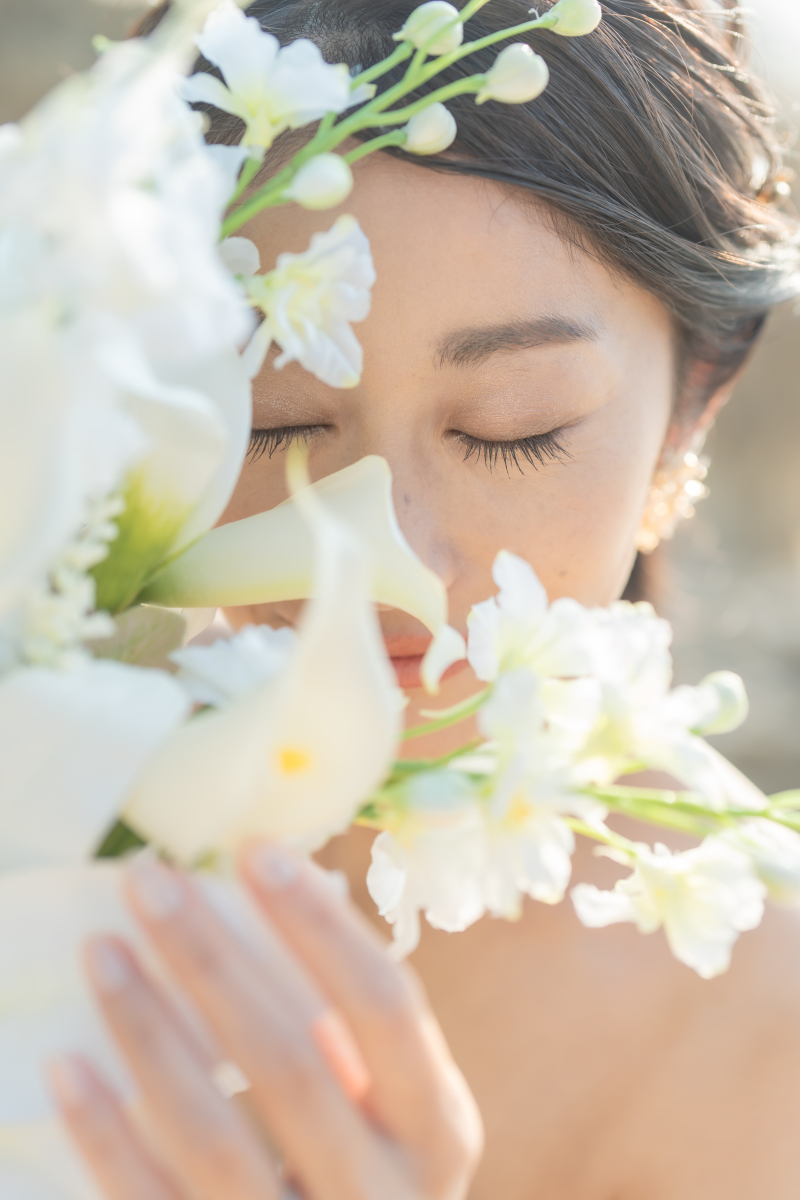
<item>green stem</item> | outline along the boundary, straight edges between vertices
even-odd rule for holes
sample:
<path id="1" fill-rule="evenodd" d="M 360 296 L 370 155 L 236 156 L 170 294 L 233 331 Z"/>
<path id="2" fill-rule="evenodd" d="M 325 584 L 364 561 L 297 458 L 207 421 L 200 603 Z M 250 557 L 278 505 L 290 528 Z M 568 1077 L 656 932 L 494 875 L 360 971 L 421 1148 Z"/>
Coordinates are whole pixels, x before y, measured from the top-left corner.
<path id="1" fill-rule="evenodd" d="M 606 845 L 631 853 L 635 852 L 635 844 L 629 840 L 602 826 L 598 827 L 589 824 L 577 818 L 567 816 L 563 818 L 573 831 Z"/>
<path id="2" fill-rule="evenodd" d="M 222 227 L 221 237 L 229 236 L 266 208 L 284 203 L 281 194 L 301 166 L 317 153 L 332 151 L 350 136 L 372 126 L 404 122 L 412 115 L 436 101 L 479 90 L 483 76 L 473 76 L 445 86 L 404 109 L 389 114 L 385 111 L 421 84 L 427 82 L 448 66 L 477 51 L 495 43 L 537 28 L 547 29 L 555 25 L 558 19 L 546 15 L 491 34 L 463 45 L 450 53 L 432 59 L 423 67 L 415 68 L 416 58 L 411 63 L 402 80 L 334 125 L 335 114 L 326 114 L 312 140 L 295 156 L 290 164 L 250 198 L 228 215 Z M 411 55 L 412 49 L 405 41 L 386 59 L 353 79 L 354 85 L 375 79 Z M 489 0 L 474 0 L 462 10 L 459 19 L 464 20 Z M 359 157 L 382 148 L 377 139 L 371 139 L 372 150 L 362 152 Z M 387 114 L 381 119 L 376 119 L 379 114 Z"/>
<path id="3" fill-rule="evenodd" d="M 444 755 L 430 759 L 401 759 L 394 762 L 392 769 L 392 775 L 398 774 L 402 775 L 434 770 L 446 766 L 457 758 L 471 753 L 482 744 L 482 739 L 475 739 Z"/>
<path id="4" fill-rule="evenodd" d="M 408 139 L 405 130 L 393 130 L 385 134 L 381 135 L 361 144 L 360 146 L 344 155 L 345 161 L 352 164 L 374 152 L 389 146 L 401 146 Z"/>
<path id="5" fill-rule="evenodd" d="M 261 160 L 249 157 L 244 164 L 239 177 L 236 188 L 230 200 L 229 207 L 235 204 L 255 177 L 262 164 Z"/>
<path id="6" fill-rule="evenodd" d="M 385 59 L 353 77 L 352 82 L 353 87 L 365 83 L 371 82 L 385 74 L 411 56 L 413 52 L 413 46 L 407 42 L 403 42 Z"/>
<path id="7" fill-rule="evenodd" d="M 402 735 L 402 741 L 430 734 L 451 726 L 467 719 L 478 711 L 491 692 L 491 688 L 485 688 L 480 692 L 438 715 L 435 719 L 404 731 Z"/>

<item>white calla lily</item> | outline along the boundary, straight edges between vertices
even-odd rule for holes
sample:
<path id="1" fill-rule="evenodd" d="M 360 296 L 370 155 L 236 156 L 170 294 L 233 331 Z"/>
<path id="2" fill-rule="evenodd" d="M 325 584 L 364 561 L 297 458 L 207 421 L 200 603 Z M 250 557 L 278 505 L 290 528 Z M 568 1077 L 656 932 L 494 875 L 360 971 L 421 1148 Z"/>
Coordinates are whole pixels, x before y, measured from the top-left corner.
<path id="1" fill-rule="evenodd" d="M 4 422 L 0 501 L 9 487 L 19 491 L 0 507 L 0 607 L 10 608 L 80 531 L 87 503 L 127 489 L 129 505 L 114 552 L 114 564 L 98 571 L 100 602 L 110 573 L 119 578 L 111 592 L 112 608 L 130 600 L 136 581 L 214 522 L 233 485 L 247 434 L 250 400 L 236 349 L 253 326 L 245 297 L 221 262 L 217 248 L 220 216 L 229 197 L 229 180 L 204 145 L 197 118 L 174 93 L 191 48 L 192 24 L 206 4 L 174 13 L 155 37 L 113 46 L 86 74 L 66 80 L 25 119 L 0 161 L 0 409 Z M 140 519 L 131 541 L 130 525 L 138 500 Z"/>
<path id="2" fill-rule="evenodd" d="M 315 42 L 300 38 L 282 49 L 276 38 L 262 29 L 255 18 L 248 17 L 230 0 L 215 7 L 196 41 L 205 58 L 222 72 L 225 83 L 205 72 L 193 75 L 183 86 L 182 94 L 188 101 L 207 103 L 239 117 L 246 125 L 243 143 L 260 156 L 283 130 L 299 127 L 319 119 L 328 111 L 341 112 L 352 103 L 348 66 L 327 64 Z"/>
<path id="3" fill-rule="evenodd" d="M 124 865 L 105 862 L 67 867 L 14 872 L 0 878 L 0 993 L 3 999 L 3 1019 L 0 1023 L 0 1179 L 8 1157 L 3 1145 L 8 1128 L 44 1121 L 56 1115 L 44 1074 L 45 1062 L 55 1055 L 77 1052 L 89 1058 L 124 1096 L 131 1097 L 133 1090 L 127 1070 L 97 1009 L 81 963 L 81 945 L 87 937 L 101 932 L 125 938 L 154 979 L 171 991 L 169 979 L 123 900 Z M 203 875 L 196 877 L 206 896 L 235 936 L 257 946 L 262 935 L 260 922 L 241 888 L 231 881 Z M 211 1063 L 223 1057 L 207 1029 L 186 1003 L 173 996 Z"/>
<path id="4" fill-rule="evenodd" d="M 109 662 L 89 662 L 69 672 L 39 667 L 20 667 L 0 679 L 0 871 L 30 866 L 75 862 L 90 856 L 116 817 L 128 792 L 151 756 L 185 718 L 190 707 L 187 695 L 176 681 L 163 672 Z"/>
<path id="5" fill-rule="evenodd" d="M 314 554 L 313 600 L 305 608 L 294 645 L 277 647 L 260 672 L 263 682 L 244 681 L 234 655 L 229 661 L 236 675 L 226 691 L 239 697 L 220 711 L 199 713 L 162 748 L 132 792 L 123 816 L 135 829 L 186 863 L 210 852 L 231 852 L 246 837 L 261 834 L 316 845 L 346 827 L 387 771 L 399 734 L 401 703 L 391 675 L 374 609 L 370 605 L 365 555 L 354 536 L 310 487 L 296 492 L 293 505 L 310 528 Z M 197 678 L 205 654 L 211 667 L 207 682 L 219 691 L 225 669 L 217 647 L 193 651 L 190 668 Z"/>
<path id="6" fill-rule="evenodd" d="M 311 593 L 314 568 L 314 537 L 296 504 L 291 499 L 273 509 L 210 531 L 150 582 L 143 595 L 146 602 L 171 607 L 237 606 L 308 597 Z M 464 656 L 464 639 L 447 625 L 447 593 L 441 580 L 416 557 L 399 528 L 391 499 L 392 476 L 386 461 L 378 456 L 370 456 L 314 484 L 310 490 L 337 517 L 355 531 L 365 547 L 371 599 L 416 616 L 435 636 L 424 665 L 426 682 L 432 690 L 446 667 Z"/>
<path id="7" fill-rule="evenodd" d="M 136 372 L 137 363 L 131 362 L 127 381 L 120 372 L 120 382 L 130 384 L 126 402 L 148 440 L 148 448 L 129 474 L 121 493 L 126 507 L 117 521 L 119 535 L 111 544 L 107 558 L 94 569 L 98 607 L 114 612 L 131 605 L 150 577 L 211 527 L 224 509 L 238 478 L 250 435 L 251 417 L 250 385 L 240 358 L 233 348 L 227 353 L 182 369 L 179 382 L 169 383 Z"/>

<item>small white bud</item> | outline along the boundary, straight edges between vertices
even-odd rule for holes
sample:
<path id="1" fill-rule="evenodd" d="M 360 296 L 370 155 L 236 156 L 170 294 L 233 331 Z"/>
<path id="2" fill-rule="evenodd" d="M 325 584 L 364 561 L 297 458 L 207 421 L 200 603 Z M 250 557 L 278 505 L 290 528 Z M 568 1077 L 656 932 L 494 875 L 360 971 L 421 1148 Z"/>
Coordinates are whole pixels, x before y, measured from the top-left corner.
<path id="1" fill-rule="evenodd" d="M 417 8 L 412 12 L 400 31 L 393 35 L 395 41 L 410 41 L 417 50 L 434 38 L 427 48 L 427 53 L 431 55 L 441 55 L 449 53 L 461 45 L 463 38 L 463 24 L 457 20 L 460 11 L 445 0 L 430 0 Z M 438 38 L 437 33 L 441 28 L 442 32 Z"/>
<path id="2" fill-rule="evenodd" d="M 696 732 L 705 735 L 729 732 L 739 727 L 748 716 L 749 704 L 744 684 L 740 676 L 730 671 L 717 671 L 704 678 L 698 686 L 698 691 L 708 695 L 709 701 L 708 717 Z"/>
<path id="3" fill-rule="evenodd" d="M 353 177 L 349 164 L 339 155 L 332 153 L 322 153 L 308 160 L 299 170 L 285 191 L 285 195 L 308 209 L 316 210 L 334 207 L 342 202 L 350 194 L 353 184 Z"/>
<path id="4" fill-rule="evenodd" d="M 598 25 L 602 18 L 602 11 L 598 0 L 559 0 L 547 13 L 548 17 L 557 16 L 558 20 L 556 25 L 550 27 L 550 31 L 562 36 L 573 37 L 583 36 L 592 32 Z"/>
<path id="5" fill-rule="evenodd" d="M 420 155 L 429 155 L 438 153 L 448 148 L 455 139 L 457 131 L 456 121 L 451 113 L 443 104 L 436 102 L 411 117 L 405 128 L 407 139 L 402 148 L 408 152 Z"/>
<path id="6" fill-rule="evenodd" d="M 509 46 L 500 53 L 486 75 L 484 85 L 475 97 L 478 105 L 492 98 L 505 103 L 524 103 L 534 99 L 546 89 L 549 79 L 547 63 L 525 43 L 517 43 Z"/>

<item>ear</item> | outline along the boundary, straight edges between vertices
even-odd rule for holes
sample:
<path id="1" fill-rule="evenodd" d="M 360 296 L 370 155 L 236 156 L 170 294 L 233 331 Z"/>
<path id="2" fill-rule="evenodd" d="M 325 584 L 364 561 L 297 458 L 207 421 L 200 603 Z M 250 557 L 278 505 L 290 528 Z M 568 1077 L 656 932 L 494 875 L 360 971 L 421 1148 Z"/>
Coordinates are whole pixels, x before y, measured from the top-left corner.
<path id="1" fill-rule="evenodd" d="M 670 422 L 664 445 L 664 451 L 672 451 L 691 446 L 693 442 L 708 433 L 718 414 L 731 397 L 747 365 L 743 364 L 737 372 L 722 385 L 716 389 L 704 403 L 701 410 L 677 411 Z M 685 384 L 685 391 L 690 396 L 703 395 L 716 369 L 716 364 L 698 362 L 692 369 Z"/>

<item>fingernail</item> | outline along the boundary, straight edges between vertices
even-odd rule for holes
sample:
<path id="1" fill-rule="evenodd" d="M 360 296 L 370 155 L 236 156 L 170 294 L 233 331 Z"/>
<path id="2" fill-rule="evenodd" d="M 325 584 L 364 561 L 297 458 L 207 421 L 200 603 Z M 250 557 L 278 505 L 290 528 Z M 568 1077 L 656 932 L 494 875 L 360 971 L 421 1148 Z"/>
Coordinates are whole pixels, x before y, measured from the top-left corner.
<path id="1" fill-rule="evenodd" d="M 161 863 L 152 854 L 144 853 L 133 860 L 129 868 L 129 876 L 132 890 L 140 907 L 148 917 L 155 921 L 161 921 L 171 917 L 184 903 L 184 892 L 178 877 Z"/>
<path id="2" fill-rule="evenodd" d="M 125 988 L 132 979 L 132 968 L 130 960 L 122 948 L 114 940 L 103 938 L 94 938 L 87 944 L 87 960 L 92 979 L 101 991 L 111 993 L 117 992 Z"/>
<path id="3" fill-rule="evenodd" d="M 85 1064 L 76 1056 L 64 1055 L 47 1062 L 47 1075 L 51 1087 L 61 1105 L 66 1108 L 76 1108 L 85 1105 L 91 1098 L 93 1091 L 93 1080 Z"/>
<path id="4" fill-rule="evenodd" d="M 261 843 L 249 852 L 248 859 L 250 869 L 261 884 L 269 890 L 281 890 L 298 878 L 298 864 L 292 857 L 274 845 Z"/>

